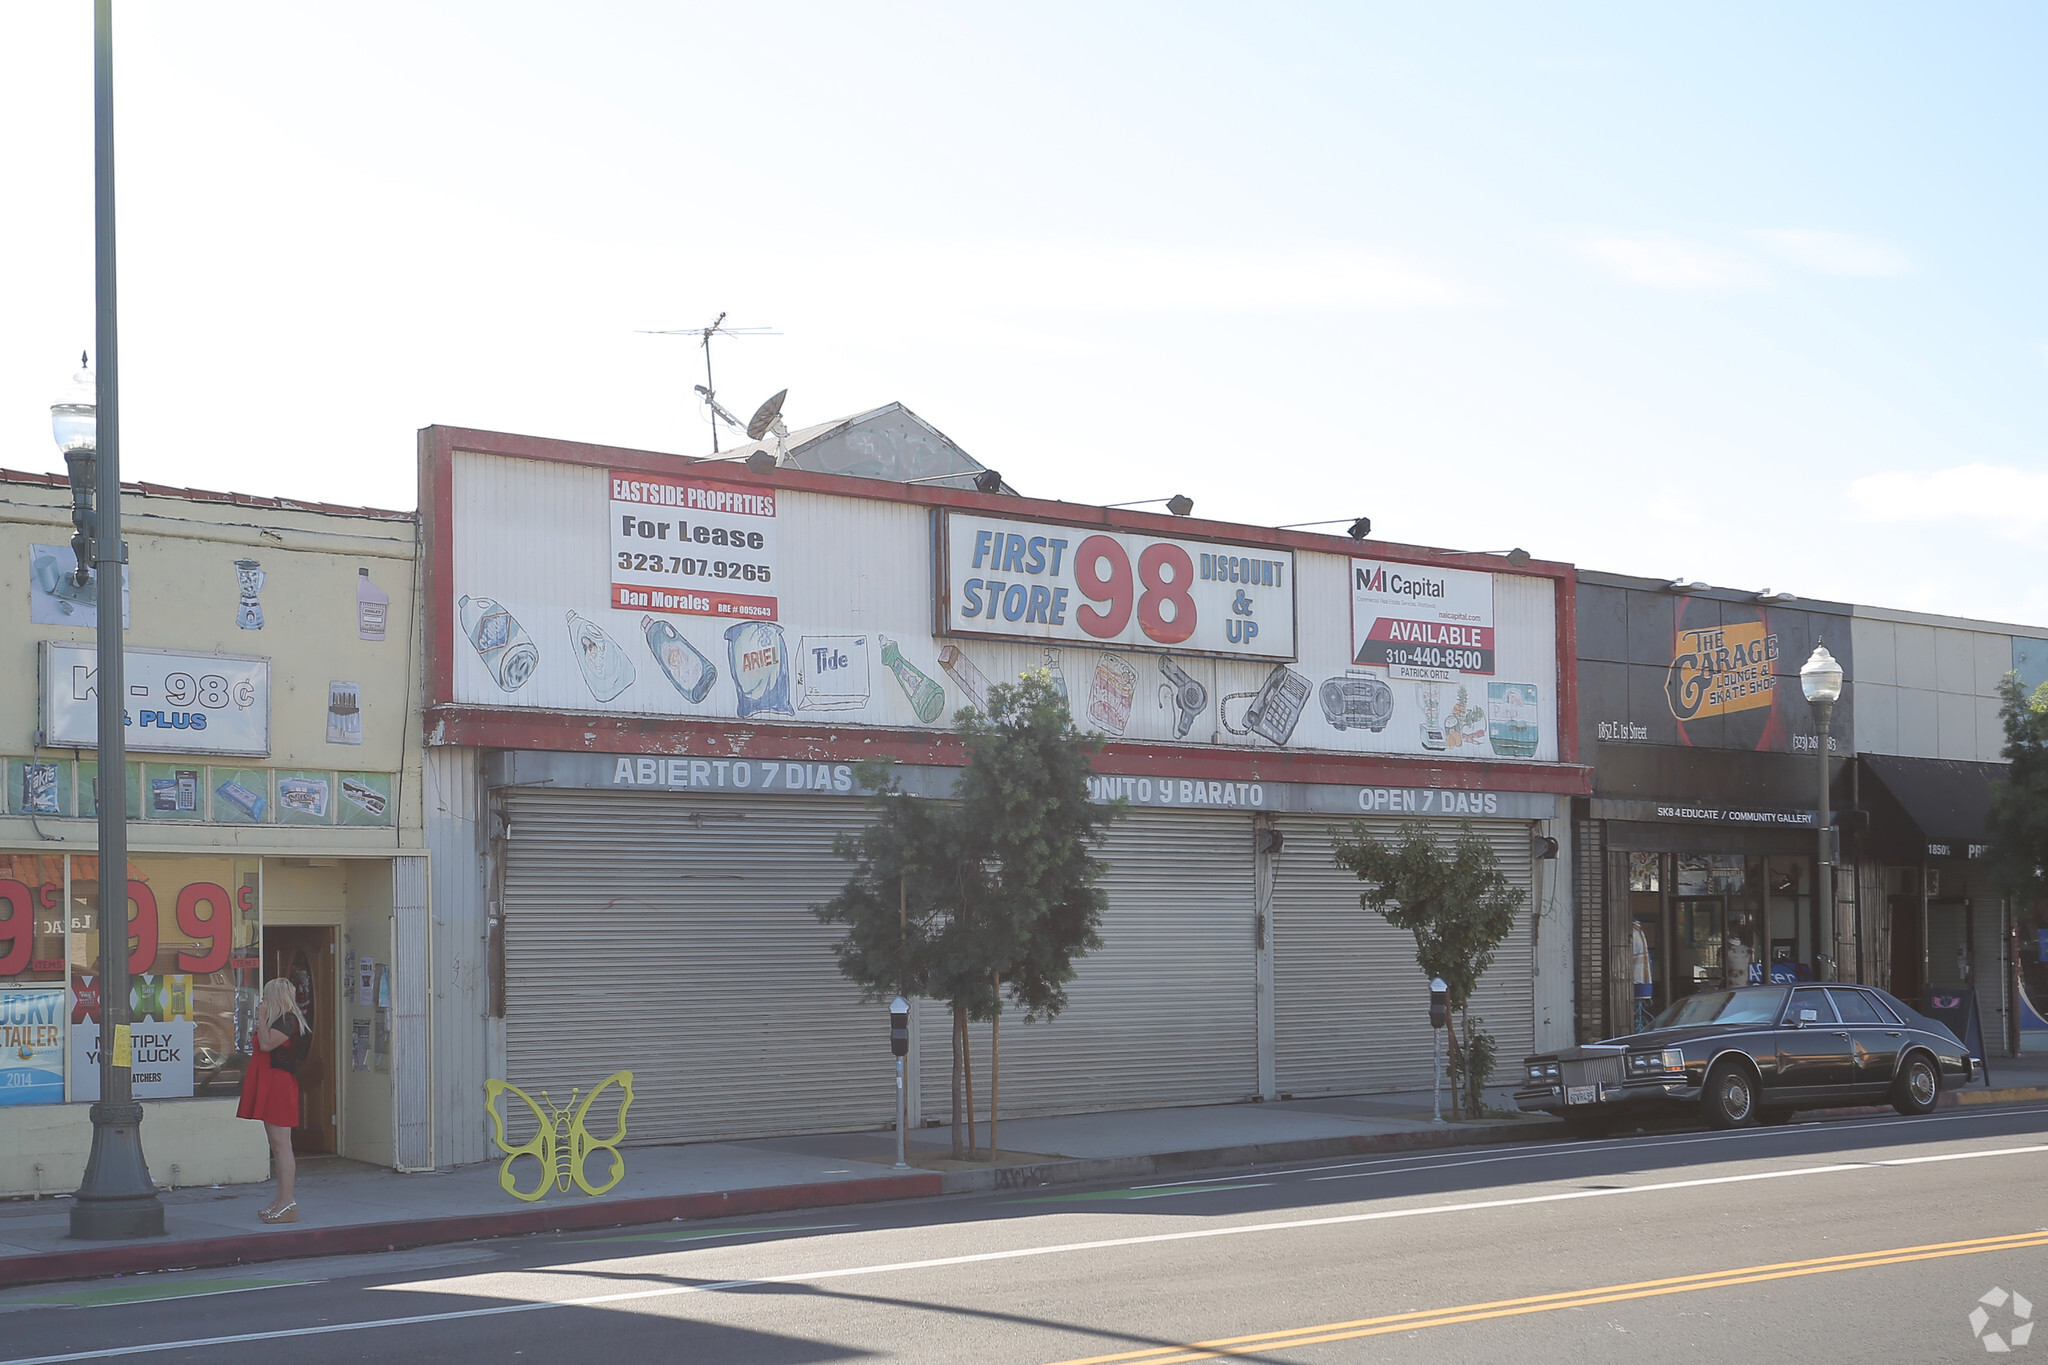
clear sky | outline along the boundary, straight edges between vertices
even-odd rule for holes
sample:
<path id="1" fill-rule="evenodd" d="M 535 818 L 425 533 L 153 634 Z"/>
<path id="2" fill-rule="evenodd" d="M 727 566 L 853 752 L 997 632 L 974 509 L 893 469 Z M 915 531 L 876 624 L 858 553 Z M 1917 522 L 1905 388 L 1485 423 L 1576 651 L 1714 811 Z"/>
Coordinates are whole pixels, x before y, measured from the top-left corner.
<path id="1" fill-rule="evenodd" d="M 1187 492 L 1201 514 L 1272 524 L 1367 514 L 1385 538 L 1487 551 L 1517 546 L 1589 567 L 2048 625 L 2048 77 L 2048 10 L 2036 5 L 803 5 L 376 3 L 334 6 L 116 1 L 124 472 L 154 482 L 411 508 L 414 430 L 435 422 L 708 454 L 692 343 L 637 332 L 729 320 L 778 330 L 717 352 L 719 391 L 742 414 L 785 385 L 793 426 L 901 400 L 1027 493 L 1105 503 Z M 0 466 L 57 469 L 46 412 L 93 333 L 90 6 L 85 0 L 8 0 L 0 26 Z"/>

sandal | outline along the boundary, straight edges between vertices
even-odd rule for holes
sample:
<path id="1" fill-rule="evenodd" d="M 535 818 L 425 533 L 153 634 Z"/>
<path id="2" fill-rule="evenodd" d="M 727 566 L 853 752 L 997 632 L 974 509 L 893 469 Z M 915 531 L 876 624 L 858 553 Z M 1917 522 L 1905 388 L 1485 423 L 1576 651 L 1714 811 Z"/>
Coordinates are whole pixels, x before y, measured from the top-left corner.
<path id="1" fill-rule="evenodd" d="M 258 1211 L 258 1216 L 261 1221 L 267 1224 L 294 1223 L 299 1219 L 295 1200 L 278 1210 L 263 1209 Z"/>

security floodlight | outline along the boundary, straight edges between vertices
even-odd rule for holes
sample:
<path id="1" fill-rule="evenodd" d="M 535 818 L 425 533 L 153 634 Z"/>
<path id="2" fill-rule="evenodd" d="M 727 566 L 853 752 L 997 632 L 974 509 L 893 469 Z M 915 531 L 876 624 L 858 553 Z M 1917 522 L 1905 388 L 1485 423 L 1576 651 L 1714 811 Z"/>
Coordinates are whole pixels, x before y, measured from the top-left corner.
<path id="1" fill-rule="evenodd" d="M 1194 505 L 1191 499 L 1185 496 L 1176 494 L 1166 500 L 1167 510 L 1176 517 L 1185 517 L 1190 515 Z"/>

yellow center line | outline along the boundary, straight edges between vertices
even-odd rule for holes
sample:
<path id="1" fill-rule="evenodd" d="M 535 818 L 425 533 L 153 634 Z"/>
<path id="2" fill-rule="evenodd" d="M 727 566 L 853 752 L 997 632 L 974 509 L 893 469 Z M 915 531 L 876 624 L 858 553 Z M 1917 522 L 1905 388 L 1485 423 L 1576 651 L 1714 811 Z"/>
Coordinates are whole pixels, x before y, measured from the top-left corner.
<path id="1" fill-rule="evenodd" d="M 1061 1361 L 1055 1365 L 1170 1365 L 1492 1319 L 1841 1271 L 2013 1249 L 2048 1246 L 2048 1229 L 1995 1237 L 1882 1250 L 1749 1267 L 1430 1310 L 1417 1310 L 1384 1316 Z"/>

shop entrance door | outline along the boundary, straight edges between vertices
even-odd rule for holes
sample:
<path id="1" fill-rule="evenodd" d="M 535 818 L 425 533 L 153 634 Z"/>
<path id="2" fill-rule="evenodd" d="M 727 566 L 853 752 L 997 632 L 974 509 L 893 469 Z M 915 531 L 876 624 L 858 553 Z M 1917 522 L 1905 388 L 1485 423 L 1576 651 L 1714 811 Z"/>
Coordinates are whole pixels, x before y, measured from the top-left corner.
<path id="1" fill-rule="evenodd" d="M 1722 984 L 1722 946 L 1725 927 L 1725 905 L 1723 897 L 1680 897 L 1674 901 L 1675 920 L 1672 937 L 1674 966 L 1672 988 L 1674 998 L 1720 988 Z"/>
<path id="2" fill-rule="evenodd" d="M 297 1072 L 301 1096 L 300 1121 L 293 1131 L 293 1149 L 298 1154 L 328 1154 L 336 1151 L 338 1105 L 336 1061 L 337 1023 L 335 929 L 323 926 L 265 927 L 264 934 L 265 979 L 286 978 L 297 990 L 299 1006 L 312 1026 L 312 1049 Z"/>
<path id="3" fill-rule="evenodd" d="M 1923 965 L 1925 953 L 1922 932 L 1922 902 L 1915 896 L 1892 896 L 1889 903 L 1892 928 L 1890 992 L 1908 1004 L 1917 1004 L 1924 994 Z"/>

